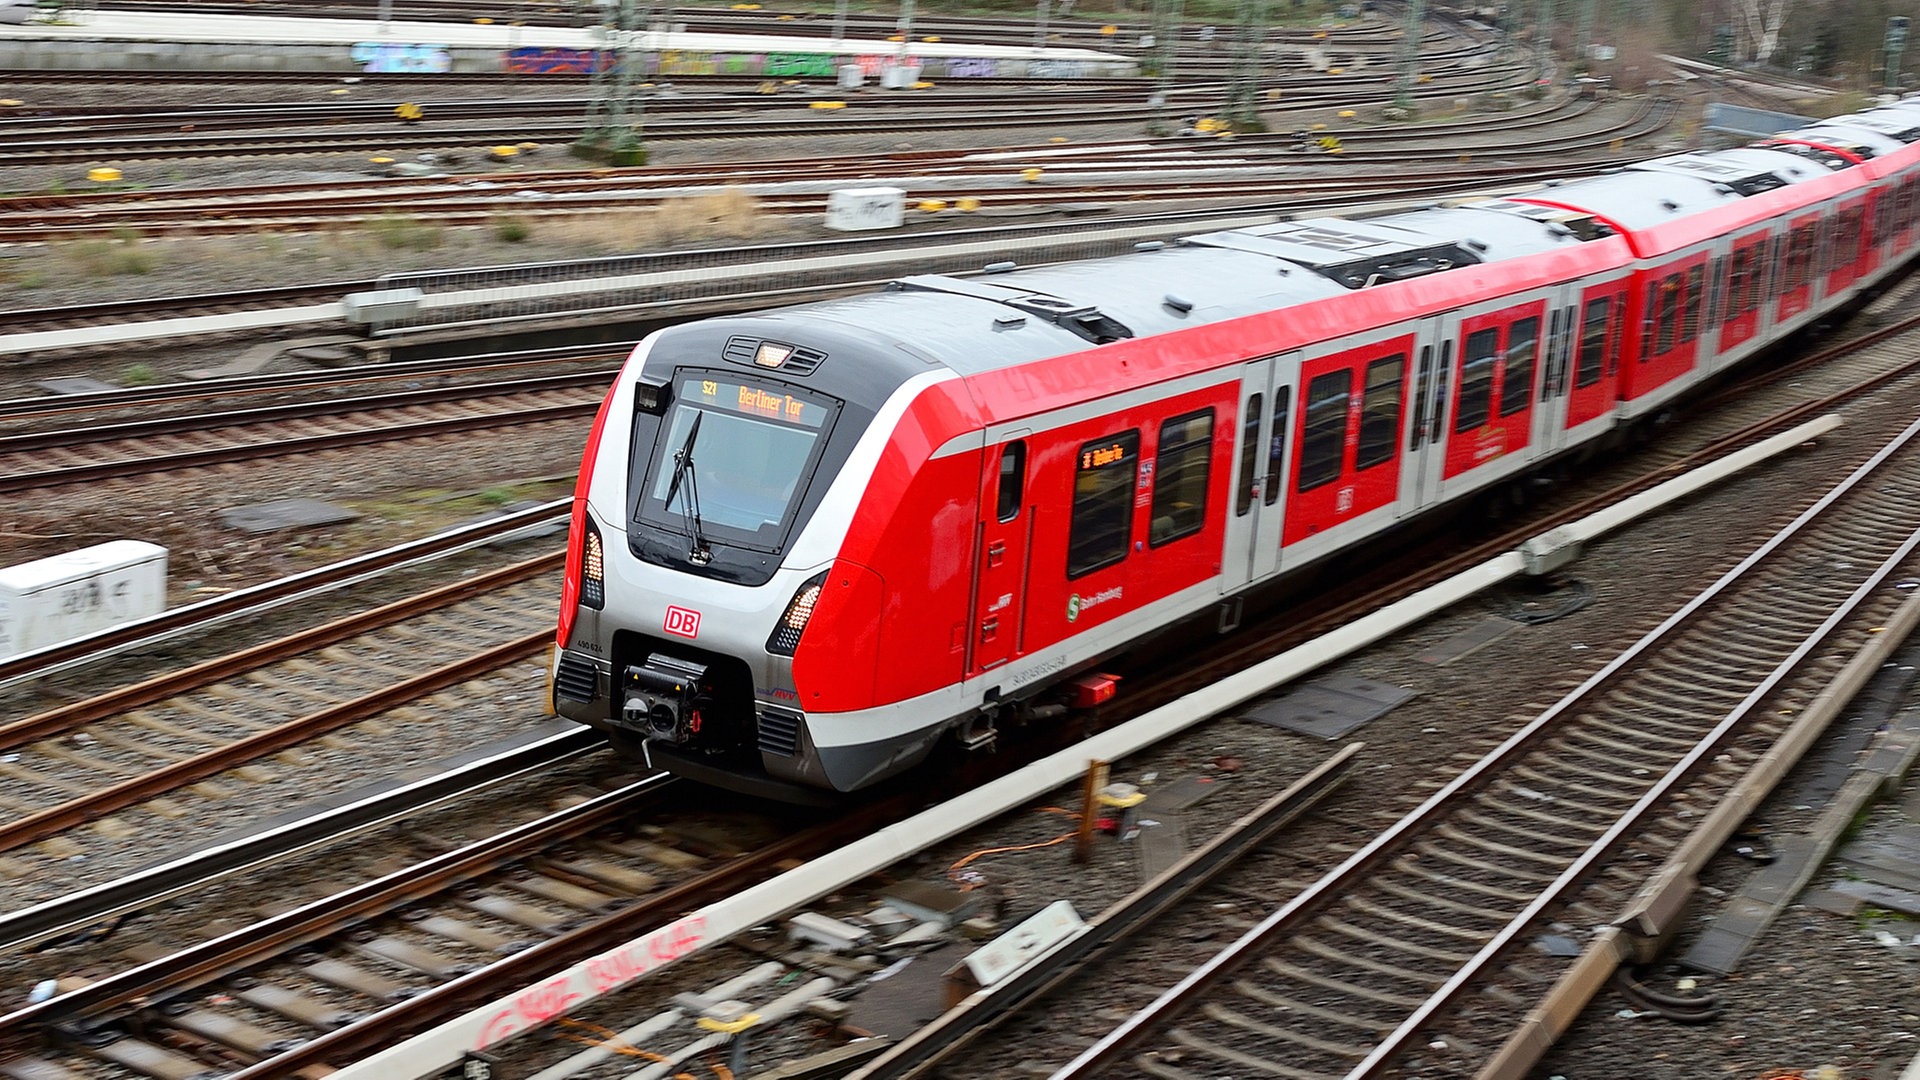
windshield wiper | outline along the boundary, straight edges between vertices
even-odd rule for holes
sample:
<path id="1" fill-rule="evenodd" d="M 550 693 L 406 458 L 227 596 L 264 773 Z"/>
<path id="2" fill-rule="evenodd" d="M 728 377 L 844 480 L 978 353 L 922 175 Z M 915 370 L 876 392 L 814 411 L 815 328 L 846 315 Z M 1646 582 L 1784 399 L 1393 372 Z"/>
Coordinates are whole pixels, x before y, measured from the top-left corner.
<path id="1" fill-rule="evenodd" d="M 693 451 L 705 412 L 695 411 L 694 418 L 682 447 L 674 454 L 675 466 L 664 501 L 668 509 L 672 508 L 675 495 L 681 492 L 684 483 L 684 513 L 685 535 L 689 543 L 688 561 L 697 566 L 704 566 L 712 562 L 712 552 L 704 537 L 697 493 L 697 478 L 694 466 Z"/>

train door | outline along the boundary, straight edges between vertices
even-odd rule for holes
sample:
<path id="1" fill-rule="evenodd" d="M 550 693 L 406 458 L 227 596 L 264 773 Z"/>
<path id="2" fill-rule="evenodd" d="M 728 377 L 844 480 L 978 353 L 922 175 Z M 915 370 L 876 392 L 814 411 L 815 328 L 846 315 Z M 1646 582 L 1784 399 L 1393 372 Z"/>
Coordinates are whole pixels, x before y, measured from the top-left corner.
<path id="1" fill-rule="evenodd" d="M 1548 327 L 1539 382 L 1538 400 L 1532 416 L 1532 442 L 1543 454 L 1555 452 L 1564 445 L 1567 432 L 1566 420 L 1571 382 L 1571 354 L 1579 315 L 1577 286 L 1569 284 L 1551 290 L 1548 301 Z"/>
<path id="2" fill-rule="evenodd" d="M 1633 404 L 1632 412 L 1637 414 L 1673 396 L 1697 377 L 1707 310 L 1707 288 L 1710 253 L 1703 248 L 1648 270 L 1642 275 L 1639 346 L 1635 360 L 1624 368 L 1620 396 Z"/>
<path id="3" fill-rule="evenodd" d="M 970 636 L 966 650 L 966 673 L 969 678 L 1014 659 L 1022 652 L 1022 627 L 1035 508 L 1027 498 L 1029 469 L 1028 432 L 1024 429 L 1002 433 L 995 442 L 990 442 L 983 457 L 982 489 L 980 494 Z"/>
<path id="4" fill-rule="evenodd" d="M 1793 219 L 1787 231 L 1778 238 L 1775 273 L 1777 304 L 1774 323 L 1782 327 L 1799 318 L 1812 307 L 1816 275 L 1814 271 L 1821 217 L 1817 211 Z"/>
<path id="5" fill-rule="evenodd" d="M 1443 426 L 1452 378 L 1454 341 L 1458 333 L 1460 317 L 1452 312 L 1425 320 L 1420 328 L 1405 444 L 1408 461 L 1403 506 L 1410 513 L 1438 500 L 1443 471 L 1445 439 Z"/>
<path id="6" fill-rule="evenodd" d="M 1767 268 L 1766 264 L 1770 235 L 1766 229 L 1760 229 L 1735 238 L 1732 243 L 1730 255 L 1724 266 L 1724 283 L 1720 291 L 1721 301 L 1717 313 L 1719 319 L 1717 340 L 1720 357 L 1726 361 L 1761 335 Z"/>
<path id="7" fill-rule="evenodd" d="M 1820 246 L 1826 269 L 1823 298 L 1830 299 L 1847 291 L 1862 274 L 1862 262 L 1870 253 L 1866 199 L 1862 197 L 1841 204 L 1827 223 L 1828 232 Z"/>
<path id="8" fill-rule="evenodd" d="M 1528 449 L 1532 432 L 1529 418 L 1537 381 L 1539 348 L 1547 305 L 1537 299 L 1514 306 L 1460 318 L 1453 340 L 1457 341 L 1450 406 L 1442 432 L 1447 442 L 1442 480 L 1452 480 Z"/>
<path id="9" fill-rule="evenodd" d="M 1571 329 L 1569 380 L 1563 425 L 1564 444 L 1578 442 L 1590 431 L 1590 426 L 1608 425 L 1615 405 L 1627 324 L 1630 277 L 1623 277 L 1613 281 L 1589 285 L 1581 289 Z"/>
<path id="10" fill-rule="evenodd" d="M 1292 478 L 1282 542 L 1289 546 L 1315 541 L 1309 555 L 1328 550 L 1339 542 L 1329 537 L 1360 535 L 1370 518 L 1375 526 L 1391 519 L 1401 495 L 1402 456 L 1400 448 L 1416 335 L 1398 326 L 1364 345 L 1349 338 L 1330 344 L 1333 351 L 1301 360 L 1298 381 L 1300 390 L 1294 429 L 1294 459 L 1286 468 Z"/>
<path id="11" fill-rule="evenodd" d="M 1285 505 L 1284 470 L 1289 439 L 1294 377 L 1300 366 L 1299 353 L 1262 359 L 1243 365 L 1240 395 L 1241 409 L 1235 447 L 1234 496 L 1227 527 L 1221 575 L 1222 592 L 1230 592 L 1247 583 L 1267 578 L 1278 570 Z"/>

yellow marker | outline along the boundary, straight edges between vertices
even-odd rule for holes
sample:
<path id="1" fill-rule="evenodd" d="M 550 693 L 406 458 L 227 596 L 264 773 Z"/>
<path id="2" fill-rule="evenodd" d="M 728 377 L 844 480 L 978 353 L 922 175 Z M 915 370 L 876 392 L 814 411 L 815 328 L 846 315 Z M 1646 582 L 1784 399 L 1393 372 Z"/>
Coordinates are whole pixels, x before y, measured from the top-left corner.
<path id="1" fill-rule="evenodd" d="M 840 109 L 845 108 L 847 103 L 843 101 L 831 100 L 818 100 L 810 103 L 809 107 L 813 109 L 825 110 Z"/>
<path id="2" fill-rule="evenodd" d="M 748 1013 L 733 1021 L 723 1021 L 710 1017 L 701 1017 L 697 1022 L 697 1026 L 706 1031 L 721 1034 L 737 1034 L 755 1025 L 761 1017 L 755 1013 Z"/>
<path id="3" fill-rule="evenodd" d="M 980 207 L 980 202 L 977 198 L 971 197 L 963 197 L 957 201 L 956 208 L 962 212 L 969 213 L 977 211 Z"/>
<path id="4" fill-rule="evenodd" d="M 921 41 L 928 43 L 937 43 L 941 41 L 940 36 L 922 36 Z"/>
<path id="5" fill-rule="evenodd" d="M 121 180 L 124 176 L 119 169 L 110 167 L 97 167 L 89 170 L 86 177 L 89 181 L 100 183 L 109 183 Z"/>
<path id="6" fill-rule="evenodd" d="M 1117 26 L 1109 24 L 1102 27 L 1099 32 L 1102 36 L 1114 36 L 1118 31 Z"/>
<path id="7" fill-rule="evenodd" d="M 1020 176 L 1023 181 L 1029 183 L 1037 182 L 1041 177 L 1043 173 L 1043 169 L 1036 167 L 1028 167 L 1021 171 Z"/>
<path id="8" fill-rule="evenodd" d="M 394 114 L 402 121 L 411 123 L 421 120 L 424 115 L 424 108 L 415 103 L 405 102 L 395 107 Z"/>
<path id="9" fill-rule="evenodd" d="M 489 155 L 495 159 L 504 160 L 517 156 L 520 152 L 518 147 L 510 145 L 501 145 L 490 148 Z"/>
<path id="10" fill-rule="evenodd" d="M 920 200 L 916 207 L 921 211 L 927 213 L 937 213 L 946 209 L 948 205 L 945 200 L 935 199 Z"/>
<path id="11" fill-rule="evenodd" d="M 927 81 L 918 81 L 913 84 L 911 88 L 922 90 L 934 88 L 934 83 Z"/>
<path id="12" fill-rule="evenodd" d="M 1337 115 L 1343 119 L 1352 119 L 1357 116 L 1357 112 L 1354 110 L 1342 110 Z"/>
<path id="13" fill-rule="evenodd" d="M 7 99 L 0 99 L 0 107 L 19 107 L 25 103 L 18 99 L 5 98 Z"/>
<path id="14" fill-rule="evenodd" d="M 1068 137 L 1060 136 L 1054 136 L 1049 138 L 1049 142 L 1055 144 L 1063 144 L 1069 141 Z"/>
<path id="15" fill-rule="evenodd" d="M 472 21 L 479 25 L 491 25 L 494 20 L 489 17 L 477 17 Z"/>
<path id="16" fill-rule="evenodd" d="M 396 159 L 386 156 L 374 156 L 368 160 L 374 164 L 383 166 L 393 164 Z"/>
<path id="17" fill-rule="evenodd" d="M 530 154 L 538 151 L 541 145 L 536 142 L 528 141 L 524 141 L 518 144 L 518 148 L 521 152 Z"/>

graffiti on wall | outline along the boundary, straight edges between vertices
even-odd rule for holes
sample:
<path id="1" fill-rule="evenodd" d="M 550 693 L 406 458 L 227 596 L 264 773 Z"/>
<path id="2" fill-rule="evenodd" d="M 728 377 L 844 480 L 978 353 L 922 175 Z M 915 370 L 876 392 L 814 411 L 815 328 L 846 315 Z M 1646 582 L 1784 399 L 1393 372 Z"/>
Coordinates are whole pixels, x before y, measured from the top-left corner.
<path id="1" fill-rule="evenodd" d="M 865 78 L 878 78 L 886 69 L 902 64 L 919 67 L 923 75 L 930 78 L 994 78 L 1001 73 L 1000 61 L 990 58 L 944 58 L 902 57 L 891 53 L 852 55 L 800 52 L 732 53 L 701 50 L 664 50 L 639 54 L 640 74 L 647 78 L 737 75 L 771 78 L 834 78 L 842 65 L 857 65 Z M 551 47 L 523 47 L 506 51 L 502 57 L 504 71 L 515 74 L 588 74 L 610 65 L 612 54 L 604 50 Z M 1052 77 L 1080 77 L 1087 74 L 1086 65 L 1077 61 L 1036 61 L 1029 64 L 1047 64 L 1046 74 Z"/>
<path id="2" fill-rule="evenodd" d="M 452 66 L 451 55 L 446 46 L 437 44 L 405 44 L 393 42 L 361 42 L 351 46 L 350 57 L 368 73 L 401 73 L 412 74 L 449 72 Z"/>

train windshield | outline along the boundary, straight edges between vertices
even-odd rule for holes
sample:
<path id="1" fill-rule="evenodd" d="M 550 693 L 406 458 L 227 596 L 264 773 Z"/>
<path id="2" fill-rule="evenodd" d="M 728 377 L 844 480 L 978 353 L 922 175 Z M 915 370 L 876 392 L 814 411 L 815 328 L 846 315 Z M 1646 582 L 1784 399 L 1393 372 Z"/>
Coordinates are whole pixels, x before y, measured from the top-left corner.
<path id="1" fill-rule="evenodd" d="M 644 493 L 638 508 L 641 519 L 684 533 L 699 551 L 708 541 L 772 551 L 779 549 L 838 406 L 831 399 L 798 394 L 790 387 L 754 384 L 734 377 L 694 376 L 677 381 L 671 408 L 640 490 Z"/>

